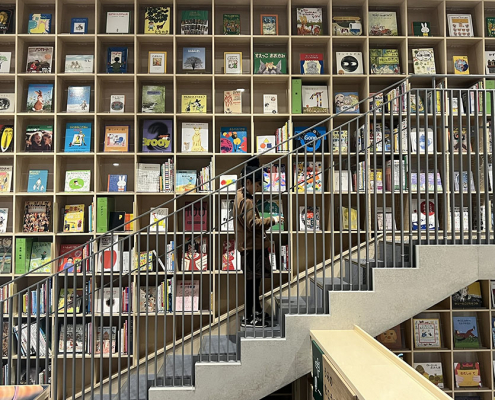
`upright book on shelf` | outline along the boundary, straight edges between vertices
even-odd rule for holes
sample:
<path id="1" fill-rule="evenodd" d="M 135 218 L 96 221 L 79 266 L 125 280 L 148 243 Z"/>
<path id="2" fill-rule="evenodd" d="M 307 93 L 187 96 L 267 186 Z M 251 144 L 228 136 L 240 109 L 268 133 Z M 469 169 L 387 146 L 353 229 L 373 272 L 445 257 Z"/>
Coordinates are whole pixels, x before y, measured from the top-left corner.
<path id="1" fill-rule="evenodd" d="M 145 14 L 144 29 L 144 34 L 158 34 L 163 35 L 170 34 L 170 22 L 172 18 L 171 9 L 170 7 L 160 6 L 150 6 L 146 8 Z"/>
<path id="2" fill-rule="evenodd" d="M 324 74 L 324 55 L 321 53 L 300 53 L 300 62 L 301 74 L 308 75 L 315 75 Z"/>
<path id="3" fill-rule="evenodd" d="M 181 113 L 207 113 L 207 95 L 196 95 L 181 95 Z"/>
<path id="4" fill-rule="evenodd" d="M 165 86 L 157 85 L 143 85 L 142 90 L 142 113 L 165 113 Z"/>
<path id="5" fill-rule="evenodd" d="M 26 73 L 51 73 L 52 64 L 53 56 L 53 47 L 28 47 L 27 54 Z"/>
<path id="6" fill-rule="evenodd" d="M 14 126 L 12 125 L 4 125 L 0 124 L 0 149 L 2 153 L 11 152 L 13 151 L 13 144 L 14 130 Z"/>
<path id="7" fill-rule="evenodd" d="M 128 11 L 109 11 L 106 15 L 106 34 L 126 34 L 130 33 L 130 19 L 131 13 Z"/>
<path id="8" fill-rule="evenodd" d="M 452 295 L 452 304 L 453 308 L 482 308 L 483 306 L 482 296 L 480 283 L 481 282 L 477 281 L 463 288 Z"/>
<path id="9" fill-rule="evenodd" d="M 14 113 L 15 111 L 15 93 L 0 93 L 0 113 Z"/>
<path id="10" fill-rule="evenodd" d="M 436 74 L 434 50 L 433 48 L 419 48 L 417 49 L 412 49 L 413 65 L 414 74 L 421 75 L 432 75 Z"/>
<path id="11" fill-rule="evenodd" d="M 440 319 L 413 319 L 414 340 L 414 344 L 415 348 L 441 348 L 440 325 Z"/>
<path id="12" fill-rule="evenodd" d="M 2 14 L 2 18 L 0 22 L 0 34 L 5 34 L 14 33 L 14 26 L 15 22 L 14 13 L 15 15 L 14 10 L 9 7 L 5 8 L 0 9 L 0 11 Z"/>
<path id="13" fill-rule="evenodd" d="M 364 74 L 362 52 L 336 52 L 336 62 L 337 74 L 341 75 L 350 74 Z"/>
<path id="14" fill-rule="evenodd" d="M 90 150 L 92 130 L 92 122 L 85 122 L 83 123 L 67 123 L 66 126 L 65 142 L 64 151 L 68 153 L 73 152 L 89 152 Z"/>
<path id="15" fill-rule="evenodd" d="M 323 21 L 322 8 L 296 8 L 297 28 L 297 35 L 311 35 L 316 36 L 323 35 Z"/>
<path id="16" fill-rule="evenodd" d="M 287 54 L 279 52 L 275 53 L 261 52 L 254 52 L 254 74 L 287 74 Z"/>
<path id="17" fill-rule="evenodd" d="M 88 22 L 89 22 L 88 18 L 71 18 L 71 26 L 70 33 L 73 34 L 87 34 L 88 32 Z"/>
<path id="18" fill-rule="evenodd" d="M 65 176 L 65 192 L 89 192 L 91 183 L 91 170 L 67 170 Z"/>
<path id="19" fill-rule="evenodd" d="M 479 362 L 454 362 L 455 387 L 464 389 L 465 388 L 482 388 L 482 383 Z M 455 397 L 458 398 L 458 396 Z"/>
<path id="20" fill-rule="evenodd" d="M 453 319 L 454 343 L 454 348 L 479 348 L 481 344 L 478 331 L 478 327 L 477 318 L 473 316 L 454 316 Z"/>
<path id="21" fill-rule="evenodd" d="M 184 47 L 183 50 L 182 69 L 186 71 L 206 71 L 206 52 L 204 47 Z"/>
<path id="22" fill-rule="evenodd" d="M 104 145 L 103 152 L 127 152 L 129 149 L 129 136 L 130 126 L 126 125 L 106 125 L 105 128 Z"/>
<path id="23" fill-rule="evenodd" d="M 29 172 L 27 192 L 39 193 L 47 191 L 48 170 L 29 170 Z"/>
<path id="24" fill-rule="evenodd" d="M 53 111 L 52 107 L 53 91 L 54 84 L 36 84 L 30 83 L 28 89 L 26 107 L 28 112 L 51 112 Z"/>
<path id="25" fill-rule="evenodd" d="M 0 73 L 10 73 L 11 63 L 11 57 L 12 53 L 10 52 L 0 52 Z M 0 33 L 1 35 L 1 30 Z"/>
<path id="26" fill-rule="evenodd" d="M 143 129 L 142 152 L 149 153 L 157 153 L 172 152 L 173 144 L 173 120 L 143 120 Z"/>
<path id="27" fill-rule="evenodd" d="M 66 205 L 64 209 L 63 232 L 69 232 L 67 233 L 76 232 L 80 232 L 78 233 L 84 232 L 85 207 L 84 204 L 79 204 L 75 205 Z"/>
<path id="28" fill-rule="evenodd" d="M 29 125 L 26 127 L 25 138 L 25 152 L 49 152 L 53 150 L 53 125 Z"/>
<path id="29" fill-rule="evenodd" d="M 398 30 L 397 17 L 396 12 L 392 11 L 368 11 L 368 18 L 369 36 L 399 36 Z"/>
<path id="30" fill-rule="evenodd" d="M 93 73 L 94 63 L 94 55 L 71 55 L 67 54 L 65 60 L 65 73 L 89 73 L 89 74 Z"/>
<path id="31" fill-rule="evenodd" d="M 328 113 L 329 111 L 328 90 L 327 86 L 310 86 L 302 85 L 302 109 L 303 113 Z"/>
<path id="32" fill-rule="evenodd" d="M 224 114 L 242 114 L 242 91 L 236 90 L 231 90 L 229 91 L 224 91 Z"/>
<path id="33" fill-rule="evenodd" d="M 447 18 L 449 31 L 449 37 L 473 37 L 474 35 L 473 27 L 472 18 L 470 14 L 447 14 Z"/>
<path id="34" fill-rule="evenodd" d="M 239 14 L 223 14 L 223 33 L 226 35 L 240 35 L 241 33 L 241 15 Z"/>
<path id="35" fill-rule="evenodd" d="M 182 122 L 182 137 L 181 144 L 182 142 L 181 151 L 184 152 L 208 152 L 208 123 L 198 123 Z"/>
<path id="36" fill-rule="evenodd" d="M 109 47 L 107 51 L 107 73 L 127 73 L 128 71 L 127 65 L 128 49 L 127 47 Z"/>
<path id="37" fill-rule="evenodd" d="M 67 113 L 89 113 L 90 105 L 90 100 L 91 86 L 69 86 L 68 90 L 67 99 Z"/>
<path id="38" fill-rule="evenodd" d="M 11 166 L 0 166 L 0 192 L 10 192 L 11 188 L 13 167 Z"/>
<path id="39" fill-rule="evenodd" d="M 51 213 L 52 201 L 25 201 L 24 209 L 23 228 L 23 232 L 50 232 Z"/>
<path id="40" fill-rule="evenodd" d="M 247 127 L 220 127 L 220 153 L 247 153 Z"/>
<path id="41" fill-rule="evenodd" d="M 413 368 L 432 383 L 441 389 L 445 388 L 444 387 L 444 383 L 442 367 L 442 362 L 425 362 L 419 363 L 415 362 L 413 365 Z"/>
<path id="42" fill-rule="evenodd" d="M 125 111 L 125 95 L 111 95 L 110 98 L 110 113 L 124 113 Z"/>
<path id="43" fill-rule="evenodd" d="M 28 34 L 50 34 L 51 32 L 52 18 L 52 14 L 30 14 L 28 22 Z"/>
<path id="44" fill-rule="evenodd" d="M 180 31 L 181 35 L 208 35 L 209 25 L 208 14 L 208 10 L 184 10 L 181 12 Z"/>

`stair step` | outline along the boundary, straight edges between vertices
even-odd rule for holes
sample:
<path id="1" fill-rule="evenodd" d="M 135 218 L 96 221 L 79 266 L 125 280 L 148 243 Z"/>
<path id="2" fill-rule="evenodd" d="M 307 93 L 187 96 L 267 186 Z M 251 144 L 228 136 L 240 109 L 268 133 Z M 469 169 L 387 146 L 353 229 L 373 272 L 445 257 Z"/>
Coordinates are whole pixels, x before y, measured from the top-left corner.
<path id="1" fill-rule="evenodd" d="M 277 323 L 272 327 L 240 327 L 239 337 L 254 338 L 278 338 L 282 337 L 282 329 L 281 324 Z"/>
<path id="2" fill-rule="evenodd" d="M 213 335 L 203 336 L 201 348 L 199 355 L 199 361 L 203 360 L 215 362 L 222 361 L 238 361 L 239 347 L 236 335 Z"/>
<path id="3" fill-rule="evenodd" d="M 410 252 L 410 248 L 409 243 L 395 242 L 386 241 L 384 246 L 384 241 L 382 240 L 378 242 L 378 259 L 385 263 L 385 265 L 378 265 L 378 267 L 411 267 Z M 394 252 L 395 254 L 395 265 L 394 262 Z"/>
<path id="4" fill-rule="evenodd" d="M 165 382 L 163 382 L 163 364 L 158 373 L 158 386 L 194 386 L 194 374 L 195 370 L 194 365 L 198 360 L 198 355 L 186 355 L 182 356 L 180 353 L 181 349 L 176 349 L 175 362 L 175 371 L 174 368 L 174 356 L 171 354 L 166 356 L 166 375 Z"/>

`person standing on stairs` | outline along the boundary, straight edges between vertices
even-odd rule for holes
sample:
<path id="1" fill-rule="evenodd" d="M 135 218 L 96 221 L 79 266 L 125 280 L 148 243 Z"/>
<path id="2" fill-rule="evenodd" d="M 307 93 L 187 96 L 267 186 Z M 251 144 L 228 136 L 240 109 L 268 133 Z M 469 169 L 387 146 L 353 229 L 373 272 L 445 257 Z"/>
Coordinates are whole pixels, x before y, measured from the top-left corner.
<path id="1" fill-rule="evenodd" d="M 237 190 L 234 202 L 234 218 L 237 248 L 241 255 L 241 264 L 246 283 L 245 291 L 246 295 L 245 314 L 241 321 L 241 326 L 254 327 L 269 326 L 270 317 L 266 312 L 263 320 L 263 308 L 259 300 L 260 290 L 262 279 L 271 277 L 271 268 L 268 249 L 271 243 L 265 233 L 271 226 L 284 221 L 283 217 L 277 216 L 262 218 L 255 206 L 254 195 L 262 191 L 262 182 L 263 176 L 260 168 L 259 159 L 253 159 L 247 164 L 240 177 L 241 187 Z"/>

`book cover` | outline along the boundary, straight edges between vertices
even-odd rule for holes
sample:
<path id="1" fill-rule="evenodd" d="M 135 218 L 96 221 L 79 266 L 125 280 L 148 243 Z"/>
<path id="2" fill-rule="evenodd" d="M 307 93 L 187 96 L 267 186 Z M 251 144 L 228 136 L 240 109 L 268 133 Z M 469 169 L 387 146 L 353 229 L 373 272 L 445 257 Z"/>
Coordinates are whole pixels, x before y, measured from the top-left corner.
<path id="1" fill-rule="evenodd" d="M 173 120 L 143 120 L 143 133 L 142 152 L 151 153 L 157 153 L 172 152 Z"/>
<path id="2" fill-rule="evenodd" d="M 26 73 L 51 73 L 52 71 L 53 51 L 53 47 L 28 47 L 27 52 Z"/>
<path id="3" fill-rule="evenodd" d="M 63 232 L 84 232 L 84 214 L 85 204 L 79 204 L 77 205 L 65 205 L 64 211 Z"/>
<path id="4" fill-rule="evenodd" d="M 168 219 L 167 217 L 169 209 L 167 208 L 152 208 L 150 214 L 150 232 L 165 232 L 167 229 L 167 223 Z"/>
<path id="5" fill-rule="evenodd" d="M 350 74 L 363 74 L 364 72 L 362 54 L 362 52 L 336 52 L 336 62 L 337 72 L 339 75 Z"/>
<path id="6" fill-rule="evenodd" d="M 12 176 L 12 166 L 0 166 L 0 192 L 10 192 L 11 188 Z"/>
<path id="7" fill-rule="evenodd" d="M 482 383 L 481 379 L 479 362 L 463 362 L 459 363 L 455 362 L 454 367 L 455 382 L 456 388 L 477 388 L 482 387 Z"/>
<path id="8" fill-rule="evenodd" d="M 413 319 L 414 338 L 414 342 L 415 348 L 441 348 L 440 328 L 439 330 L 440 323 L 440 319 Z"/>
<path id="9" fill-rule="evenodd" d="M 278 108 L 277 95 L 275 94 L 263 94 L 263 113 L 266 114 L 277 114 L 278 112 Z"/>
<path id="10" fill-rule="evenodd" d="M 65 178 L 65 183 L 64 192 L 90 192 L 91 174 L 91 170 L 73 170 L 71 171 L 66 171 Z"/>
<path id="11" fill-rule="evenodd" d="M 297 28 L 297 35 L 309 35 L 318 36 L 323 34 L 322 8 L 296 8 Z"/>
<path id="12" fill-rule="evenodd" d="M 71 18 L 71 26 L 70 33 L 73 34 L 87 34 L 88 32 L 88 18 Z"/>
<path id="13" fill-rule="evenodd" d="M 181 14 L 181 21 L 180 23 L 181 35 L 208 35 L 209 24 L 208 17 L 208 10 L 183 10 Z"/>
<path id="14" fill-rule="evenodd" d="M 51 34 L 51 28 L 52 14 L 30 14 L 28 22 L 28 34 Z"/>
<path id="15" fill-rule="evenodd" d="M 261 35 L 278 35 L 279 32 L 278 27 L 278 14 L 261 14 L 260 17 L 260 30 Z"/>
<path id="16" fill-rule="evenodd" d="M 37 273 L 51 273 L 51 252 L 52 242 L 33 242 L 31 253 L 29 271 L 34 271 Z"/>
<path id="17" fill-rule="evenodd" d="M 181 152 L 208 152 L 208 123 L 190 123 L 182 122 L 182 138 Z"/>
<path id="18" fill-rule="evenodd" d="M 237 90 L 233 90 L 231 91 L 224 91 L 224 114 L 242 114 L 242 92 Z"/>
<path id="19" fill-rule="evenodd" d="M 187 207 L 184 212 L 185 216 L 184 223 L 184 230 L 188 232 L 204 232 L 208 230 L 208 205 L 205 200 L 205 202 L 195 202 L 197 203 L 186 202 L 185 204 Z"/>
<path id="20" fill-rule="evenodd" d="M 15 274 L 24 274 L 28 272 L 32 246 L 33 240 L 34 242 L 34 237 L 30 237 L 24 238 L 17 237 L 15 240 Z"/>
<path id="21" fill-rule="evenodd" d="M 144 163 L 138 163 L 137 168 L 137 178 L 136 182 L 137 186 L 137 192 L 159 192 L 160 188 L 160 164 Z"/>
<path id="22" fill-rule="evenodd" d="M 9 274 L 13 272 L 12 269 L 12 238 L 0 238 L 0 274 Z M 4 224 L 6 224 L 6 220 L 4 220 Z M 1 213 L 4 215 L 6 213 Z"/>
<path id="23" fill-rule="evenodd" d="M 320 224 L 320 207 L 306 206 L 299 206 L 299 231 L 321 231 Z"/>
<path id="24" fill-rule="evenodd" d="M 240 14 L 223 14 L 223 33 L 226 35 L 240 35 L 241 33 L 241 18 Z"/>
<path id="25" fill-rule="evenodd" d="M 400 66 L 399 51 L 396 49 L 370 49 L 370 74 L 400 74 Z"/>
<path id="26" fill-rule="evenodd" d="M 436 74 L 434 50 L 433 48 L 420 48 L 418 49 L 412 49 L 413 64 L 414 74 L 419 75 L 432 75 Z"/>
<path id="27" fill-rule="evenodd" d="M 476 317 L 460 317 L 454 316 L 453 319 L 454 343 L 454 348 L 480 348 L 480 340 L 478 332 L 478 326 Z"/>
<path id="28" fill-rule="evenodd" d="M 129 149 L 129 133 L 130 127 L 127 125 L 122 126 L 106 125 L 105 130 L 104 152 L 127 152 Z"/>
<path id="29" fill-rule="evenodd" d="M 65 73 L 93 73 L 94 67 L 94 55 L 66 55 L 65 62 Z"/>
<path id="30" fill-rule="evenodd" d="M 486 74 L 495 74 L 495 52 L 489 51 L 485 51 L 485 57 L 486 63 L 485 68 Z M 486 109 L 489 111 L 487 112 L 491 113 L 491 107 Z"/>
<path id="31" fill-rule="evenodd" d="M 185 248 L 182 261 L 182 271 L 202 271 L 208 270 L 208 239 L 205 234 L 201 239 L 201 236 L 196 236 L 193 243 L 191 237 L 186 237 Z"/>
<path id="32" fill-rule="evenodd" d="M 263 166 L 263 174 L 262 191 L 268 193 L 273 193 L 284 192 L 287 190 L 286 171 L 285 164 L 277 165 L 279 164 L 271 164 L 273 165 Z"/>
<path id="33" fill-rule="evenodd" d="M 467 286 L 453 294 L 452 299 L 452 306 L 455 308 L 482 308 L 483 306 L 481 290 L 480 282 L 477 281 L 468 286 Z"/>
<path id="34" fill-rule="evenodd" d="M 114 210 L 115 206 L 115 199 L 110 197 L 97 197 L 97 202 L 96 227 L 96 233 L 103 233 L 109 231 L 108 224 L 110 212 Z"/>
<path id="35" fill-rule="evenodd" d="M 117 237 L 114 237 L 112 243 L 112 237 L 108 235 L 100 237 L 99 243 L 98 254 L 97 272 L 120 272 L 120 260 L 119 253 L 122 246 L 122 242 L 119 242 Z M 110 224 L 109 219 L 111 211 L 110 211 L 107 219 L 108 229 L 106 230 L 110 230 Z"/>
<path id="36" fill-rule="evenodd" d="M 46 232 L 50 231 L 51 209 L 52 201 L 26 201 L 25 204 L 24 209 L 23 232 Z"/>
<path id="37" fill-rule="evenodd" d="M 342 153 L 347 153 L 348 149 L 348 134 L 347 130 L 334 130 L 332 136 L 332 152 L 337 154 L 339 153 L 344 154 Z"/>
<path id="38" fill-rule="evenodd" d="M 58 270 L 61 271 L 67 269 L 69 273 L 73 273 L 76 266 L 77 272 L 81 272 L 81 262 L 84 256 L 83 253 L 83 249 L 80 244 L 61 244 L 59 254 L 64 256 L 59 259 L 59 263 Z"/>
<path id="39" fill-rule="evenodd" d="M 235 193 L 237 189 L 236 185 L 237 179 L 237 175 L 220 175 L 219 181 L 220 185 L 220 191 L 223 192 L 228 192 L 234 194 L 236 194 Z"/>
<path id="40" fill-rule="evenodd" d="M 302 109 L 303 113 L 328 113 L 329 111 L 328 90 L 327 86 L 310 86 L 302 85 Z"/>
<path id="41" fill-rule="evenodd" d="M 300 60 L 301 74 L 308 75 L 313 75 L 324 74 L 324 60 L 323 62 L 324 57 L 322 53 L 300 53 Z"/>
<path id="42" fill-rule="evenodd" d="M 242 74 L 242 52 L 224 52 L 224 73 L 227 74 Z"/>
<path id="43" fill-rule="evenodd" d="M 107 51 L 107 73 L 127 73 L 127 65 L 128 47 L 109 47 Z"/>
<path id="44" fill-rule="evenodd" d="M 296 191 L 299 193 L 322 193 L 322 169 L 321 162 L 317 161 L 318 162 L 301 162 L 297 163 L 294 167 L 295 180 L 296 184 Z"/>
<path id="45" fill-rule="evenodd" d="M 29 84 L 27 97 L 26 106 L 28 112 L 52 112 L 52 106 L 53 90 L 54 84 L 36 84 L 32 83 Z"/>
<path id="46" fill-rule="evenodd" d="M 197 183 L 197 170 L 177 170 L 176 175 L 176 192 L 179 193 L 189 192 L 192 189 L 194 193 Z"/>
<path id="47" fill-rule="evenodd" d="M 414 363 L 413 368 L 432 383 L 438 387 L 442 389 L 444 388 L 443 374 L 442 367 L 442 362 L 430 362 L 428 363 Z"/>
<path id="48" fill-rule="evenodd" d="M 109 228 L 110 230 L 114 230 L 114 228 L 116 232 L 124 232 L 125 214 L 127 214 L 123 211 L 111 211 L 109 217 Z"/>
<path id="49" fill-rule="evenodd" d="M 247 127 L 220 127 L 220 153 L 247 153 Z"/>
<path id="50" fill-rule="evenodd" d="M 181 95 L 181 113 L 207 113 L 207 95 Z"/>
<path id="51" fill-rule="evenodd" d="M 14 22 L 15 24 L 14 10 L 12 9 L 6 8 L 2 8 L 0 11 L 2 17 L 0 21 L 0 34 L 5 34 L 14 33 Z"/>
<path id="52" fill-rule="evenodd" d="M 419 131 L 416 130 L 416 128 L 412 128 L 410 133 L 411 143 L 411 151 L 414 153 L 426 154 L 424 153 L 433 154 L 434 152 L 434 139 L 435 137 L 432 128 L 428 128 L 426 132 L 424 128 L 419 128 Z"/>
<path id="53" fill-rule="evenodd" d="M 464 75 L 469 75 L 469 66 L 468 57 L 466 56 L 453 56 L 454 72 L 455 74 Z"/>
<path id="54" fill-rule="evenodd" d="M 83 86 L 79 87 L 73 86 L 69 86 L 68 90 L 67 105 L 67 113 L 89 113 L 90 105 L 90 100 L 91 86 Z"/>
<path id="55" fill-rule="evenodd" d="M 126 11 L 114 11 L 110 12 L 107 12 L 106 29 L 107 34 L 117 33 L 122 34 L 126 34 L 130 33 L 130 12 Z"/>
<path id="56" fill-rule="evenodd" d="M 125 192 L 127 188 L 127 175 L 117 175 L 109 174 L 108 176 L 107 189 L 108 192 Z"/>
<path id="57" fill-rule="evenodd" d="M 125 111 L 125 95 L 111 95 L 110 98 L 110 113 L 124 113 Z"/>
<path id="58" fill-rule="evenodd" d="M 155 86 L 147 85 L 143 85 L 142 92 L 142 113 L 165 113 L 165 86 L 161 86 L 159 85 Z"/>
<path id="59" fill-rule="evenodd" d="M 335 112 L 338 113 L 360 113 L 359 106 L 359 96 L 358 92 L 338 92 L 334 94 Z"/>
<path id="60" fill-rule="evenodd" d="M 418 22 L 412 22 L 412 32 L 414 36 L 418 36 L 425 37 L 432 36 L 431 31 L 431 27 L 430 22 L 426 21 L 420 21 Z"/>
<path id="61" fill-rule="evenodd" d="M 486 33 L 488 37 L 495 37 L 495 18 L 491 17 L 487 17 L 485 18 L 486 26 Z"/>
<path id="62" fill-rule="evenodd" d="M 10 73 L 11 65 L 11 57 L 12 53 L 10 52 L 0 52 L 0 73 Z M 0 35 L 1 33 L 1 22 L 0 24 Z"/>
<path id="63" fill-rule="evenodd" d="M 66 130 L 64 152 L 89 152 L 90 150 L 92 130 L 92 122 L 86 122 L 82 123 L 66 123 Z"/>
<path id="64" fill-rule="evenodd" d="M 57 309 L 59 314 L 71 314 L 75 311 L 77 315 L 81 310 L 82 296 L 83 292 L 82 289 L 66 288 L 61 288 L 59 294 Z"/>
<path id="65" fill-rule="evenodd" d="M 460 149 L 463 153 L 468 151 L 468 148 L 471 149 L 471 144 L 469 136 L 465 127 L 464 126 L 461 130 L 461 134 L 459 134 L 459 130 L 458 127 L 454 127 L 453 132 L 453 136 L 452 134 L 451 136 L 449 131 L 449 136 L 452 141 L 452 146 L 455 153 L 459 153 Z"/>
<path id="66" fill-rule="evenodd" d="M 230 241 L 225 240 L 222 245 L 222 270 L 226 271 L 232 271 L 241 270 L 241 253 L 237 250 L 235 240 L 228 240 Z"/>
<path id="67" fill-rule="evenodd" d="M 0 113 L 14 113 L 15 109 L 15 93 L 0 93 Z"/>
<path id="68" fill-rule="evenodd" d="M 148 56 L 148 74 L 165 74 L 167 66 L 167 52 L 159 51 L 149 51 Z"/>
<path id="69" fill-rule="evenodd" d="M 104 327 L 98 326 L 98 330 L 95 342 L 96 344 L 95 354 L 102 354 L 106 355 L 116 353 L 116 347 L 117 327 L 114 326 L 110 327 Z"/>
<path id="70" fill-rule="evenodd" d="M 469 191 L 474 192 L 476 191 L 473 175 L 473 171 L 470 171 L 470 176 L 468 171 L 454 171 L 454 192 L 459 192 L 468 193 Z"/>
<path id="71" fill-rule="evenodd" d="M 139 311 L 146 313 L 146 312 L 153 313 L 158 311 L 157 302 L 157 288 L 153 286 L 149 286 L 147 287 L 140 287 L 139 292 L 140 290 L 139 307 Z"/>
<path id="72" fill-rule="evenodd" d="M 27 192 L 38 192 L 36 193 L 46 192 L 47 190 L 48 170 L 29 170 L 28 183 Z"/>
<path id="73" fill-rule="evenodd" d="M 474 35 L 472 20 L 471 14 L 447 14 L 447 18 L 449 29 L 449 37 L 473 37 Z"/>
<path id="74" fill-rule="evenodd" d="M 146 8 L 145 15 L 144 30 L 144 34 L 170 34 L 170 22 L 172 18 L 171 9 L 170 7 L 158 6 L 151 6 Z"/>
<path id="75" fill-rule="evenodd" d="M 52 151 L 53 131 L 53 126 L 49 125 L 28 125 L 26 128 L 26 132 L 25 141 L 26 145 L 25 152 L 37 152 Z"/>
<path id="76" fill-rule="evenodd" d="M 183 70 L 200 71 L 206 71 L 206 62 L 205 47 L 183 47 L 183 55 L 182 68 Z"/>
<path id="77" fill-rule="evenodd" d="M 427 205 L 426 199 L 417 199 L 413 198 L 412 203 L 412 230 L 414 231 L 427 229 L 431 231 L 436 230 L 438 225 L 438 219 L 436 211 L 436 206 L 434 201 L 431 197 Z"/>
<path id="78" fill-rule="evenodd" d="M 369 36 L 398 36 L 398 32 L 397 19 L 396 12 L 380 11 L 369 11 L 368 16 Z"/>
<path id="79" fill-rule="evenodd" d="M 258 52 L 254 52 L 254 74 L 287 74 L 287 57 L 286 53 L 278 53 Z"/>
<path id="80" fill-rule="evenodd" d="M 358 229 L 357 210 L 353 208 L 344 207 L 340 207 L 339 211 L 341 215 L 342 221 L 341 229 L 343 230 L 350 231 L 355 231 Z"/>
<path id="81" fill-rule="evenodd" d="M 257 135 L 256 138 L 257 153 L 275 153 L 276 145 L 276 140 L 275 135 Z M 266 150 L 271 149 L 273 150 L 268 151 Z"/>
<path id="82" fill-rule="evenodd" d="M 176 285 L 175 292 L 175 311 L 179 312 L 180 311 L 194 312 L 199 311 L 199 293 L 200 289 L 199 284 L 199 280 L 184 280 L 186 281 L 179 280 Z"/>
<path id="83" fill-rule="evenodd" d="M 404 348 L 402 336 L 401 326 L 399 324 L 375 337 L 379 342 L 390 350 L 399 350 Z"/>
<path id="84" fill-rule="evenodd" d="M 220 229 L 222 231 L 227 231 L 234 232 L 234 210 L 233 212 L 234 204 L 234 200 L 229 200 L 221 199 L 220 220 L 221 218 Z"/>

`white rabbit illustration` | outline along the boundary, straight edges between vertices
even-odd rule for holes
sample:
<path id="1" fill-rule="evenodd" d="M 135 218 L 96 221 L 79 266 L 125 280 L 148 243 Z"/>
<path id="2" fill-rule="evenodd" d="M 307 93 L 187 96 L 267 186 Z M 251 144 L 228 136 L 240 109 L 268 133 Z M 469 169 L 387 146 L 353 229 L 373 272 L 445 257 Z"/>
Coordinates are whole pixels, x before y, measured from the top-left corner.
<path id="1" fill-rule="evenodd" d="M 126 183 L 125 176 L 119 176 L 119 181 L 117 183 L 118 191 L 121 192 L 125 191 Z"/>
<path id="2" fill-rule="evenodd" d="M 428 27 L 427 28 L 427 23 L 425 22 L 426 23 L 421 23 L 421 31 L 423 34 L 423 36 L 427 36 L 429 35 L 429 31 L 430 31 Z"/>

